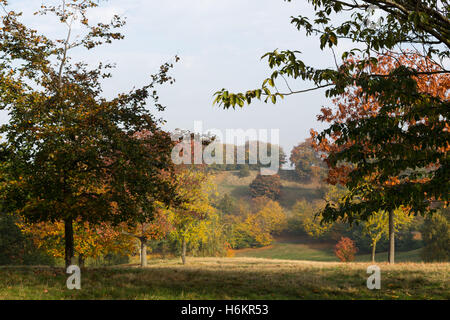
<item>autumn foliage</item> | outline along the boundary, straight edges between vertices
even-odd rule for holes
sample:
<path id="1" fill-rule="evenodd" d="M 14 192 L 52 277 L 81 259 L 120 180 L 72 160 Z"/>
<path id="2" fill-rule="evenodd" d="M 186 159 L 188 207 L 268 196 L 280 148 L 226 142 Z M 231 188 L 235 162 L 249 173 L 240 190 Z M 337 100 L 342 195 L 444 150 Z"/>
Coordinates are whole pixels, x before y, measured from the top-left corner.
<path id="1" fill-rule="evenodd" d="M 337 244 L 334 251 L 339 260 L 343 262 L 349 262 L 354 261 L 355 257 L 356 254 L 358 250 L 355 245 L 353 241 L 349 238 L 345 237 L 341 237 L 340 241 Z"/>
<path id="2" fill-rule="evenodd" d="M 280 177 L 279 175 L 266 175 L 264 176 L 259 174 L 255 179 L 250 185 L 250 191 L 253 198 L 264 197 L 274 200 L 276 200 L 280 197 L 281 193 L 281 186 L 282 188 Z"/>

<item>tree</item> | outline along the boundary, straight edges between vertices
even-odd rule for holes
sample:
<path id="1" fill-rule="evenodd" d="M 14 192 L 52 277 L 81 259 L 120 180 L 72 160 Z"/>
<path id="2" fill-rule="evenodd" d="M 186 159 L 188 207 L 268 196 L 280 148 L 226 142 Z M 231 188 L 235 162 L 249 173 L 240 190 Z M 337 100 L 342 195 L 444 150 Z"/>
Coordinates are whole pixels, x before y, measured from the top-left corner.
<path id="1" fill-rule="evenodd" d="M 269 175 L 265 176 L 258 174 L 254 181 L 250 185 L 250 193 L 253 198 L 262 197 L 266 197 L 270 199 L 275 200 L 279 199 L 281 192 L 282 185 L 281 184 L 281 180 L 279 175 Z"/>
<path id="2" fill-rule="evenodd" d="M 166 236 L 171 232 L 173 228 L 169 221 L 169 218 L 162 205 L 156 212 L 152 220 L 147 222 L 134 224 L 122 224 L 121 231 L 122 234 L 131 237 L 135 239 L 139 242 L 140 262 L 141 267 L 147 267 L 147 248 L 150 240 L 160 240 Z"/>
<path id="3" fill-rule="evenodd" d="M 273 241 L 273 236 L 281 232 L 285 228 L 286 224 L 286 215 L 281 207 L 278 202 L 268 199 L 263 207 L 255 213 L 249 215 L 245 221 L 245 222 L 250 228 L 250 234 L 252 235 L 256 242 L 263 246 L 271 244 Z"/>
<path id="4" fill-rule="evenodd" d="M 389 227 L 389 213 L 384 211 L 380 211 L 371 215 L 368 220 L 363 223 L 363 234 L 369 236 L 371 241 L 372 252 L 371 256 L 372 262 L 375 262 L 376 246 L 379 240 L 381 240 L 384 236 L 388 237 L 390 232 Z M 404 208 L 399 208 L 394 211 L 394 231 L 395 233 L 399 232 L 402 228 L 406 227 L 412 223 L 414 216 L 410 215 L 408 211 Z"/>
<path id="5" fill-rule="evenodd" d="M 332 227 L 332 223 L 322 223 L 320 213 L 324 206 L 324 202 L 317 202 L 311 203 L 305 200 L 300 201 L 296 202 L 292 209 L 292 216 L 289 222 L 289 226 L 291 231 L 296 231 L 300 230 L 312 237 L 320 237 L 326 233 Z"/>
<path id="6" fill-rule="evenodd" d="M 18 225 L 18 217 L 11 215 L 0 215 L 0 265 L 53 265 L 54 261 L 53 257 L 49 256 L 42 250 L 35 246 L 31 238 L 22 232 Z"/>
<path id="7" fill-rule="evenodd" d="M 96 259 L 111 254 L 127 255 L 133 248 L 133 244 L 126 235 L 121 234 L 121 227 L 114 227 L 110 224 L 104 222 L 96 225 L 90 224 L 79 219 L 74 221 L 73 225 L 74 233 L 74 250 L 78 255 L 78 266 L 84 267 L 86 258 L 91 258 Z M 31 239 L 36 247 L 44 251 L 46 254 L 55 258 L 64 258 L 65 254 L 65 245 L 64 241 L 65 225 L 64 221 L 52 222 L 48 222 L 34 223 L 35 224 L 23 222 L 18 223 L 23 233 Z"/>
<path id="8" fill-rule="evenodd" d="M 299 59 L 300 52 L 290 50 L 270 52 L 264 55 L 273 71 L 260 88 L 242 93 L 231 93 L 225 89 L 217 92 L 215 102 L 226 108 L 242 107 L 257 98 L 276 103 L 278 99 L 291 95 L 326 88 L 326 97 L 337 97 L 356 87 L 361 88 L 362 98 L 375 97 L 380 108 L 371 117 L 351 119 L 344 123 L 336 123 L 318 137 L 321 140 L 337 132 L 341 133 L 335 144 L 344 147 L 349 140 L 357 142 L 335 154 L 329 160 L 334 164 L 341 162 L 352 163 L 355 168 L 347 185 L 354 196 L 364 200 L 351 204 L 351 197 L 341 208 L 328 208 L 324 214 L 326 219 L 333 220 L 351 213 L 353 220 L 366 220 L 372 213 L 381 209 L 390 212 L 402 205 L 411 207 L 412 212 L 425 214 L 430 211 L 430 204 L 434 201 L 449 202 L 448 156 L 449 126 L 448 119 L 450 110 L 447 93 L 449 74 L 442 61 L 450 56 L 448 5 L 446 1 L 372 0 L 349 1 L 331 0 L 308 0 L 315 8 L 315 19 L 312 23 L 308 17 L 302 16 L 293 17 L 291 21 L 299 30 L 305 30 L 308 36 L 320 36 L 320 49 L 331 48 L 337 68 L 322 69 L 307 65 Z M 413 66 L 396 63 L 389 72 L 379 73 L 372 67 L 378 63 L 378 57 L 389 55 L 398 56 L 404 53 L 405 47 L 415 48 L 418 44 L 414 53 L 423 57 L 424 62 Z M 420 87 L 417 79 L 443 75 L 445 85 L 437 88 L 435 93 Z M 355 43 L 355 47 L 343 53 L 341 63 L 334 54 L 339 42 L 346 39 Z M 372 9 L 375 4 L 384 15 L 382 23 L 374 27 L 367 23 L 374 14 Z M 294 84 L 289 84 L 288 78 L 313 82 L 313 87 L 309 89 L 292 90 Z M 381 191 L 367 183 L 366 177 L 376 175 L 379 185 L 391 185 Z M 392 183 L 391 178 L 397 177 L 408 169 L 414 169 L 397 183 Z M 345 12 L 349 13 L 335 25 L 333 15 Z M 276 84 L 280 80 L 287 83 L 286 92 L 278 91 L 282 84 Z M 357 52 L 361 53 L 358 59 L 349 59 Z M 394 237 L 391 231 L 391 247 L 393 251 Z M 390 262 L 395 262 L 393 253 Z M 419 175 L 416 168 L 422 169 Z"/>
<path id="9" fill-rule="evenodd" d="M 449 209 L 445 210 L 442 210 L 430 217 L 427 217 L 421 231 L 422 231 L 422 237 L 425 244 L 422 250 L 422 258 L 426 261 L 436 261 L 445 262 L 450 260 L 450 226 Z"/>
<path id="10" fill-rule="evenodd" d="M 338 258 L 343 262 L 349 262 L 354 261 L 355 257 L 355 253 L 356 254 L 358 250 L 355 245 L 353 241 L 349 238 L 345 237 L 342 237 L 335 247 L 335 253 Z"/>
<path id="11" fill-rule="evenodd" d="M 317 151 L 313 147 L 312 139 L 309 138 L 305 141 L 294 147 L 291 153 L 290 159 L 291 163 L 295 165 L 295 170 L 299 179 L 304 182 L 310 181 L 314 178 L 319 180 L 325 170 L 323 161 Z"/>
<path id="12" fill-rule="evenodd" d="M 201 222 L 207 218 L 209 214 L 213 214 L 215 211 L 210 202 L 210 195 L 214 188 L 211 177 L 200 170 L 193 168 L 180 167 L 177 176 L 177 193 L 182 200 L 180 204 L 170 207 L 167 212 L 170 222 L 174 229 L 172 234 L 181 245 L 181 255 L 182 263 L 185 264 L 186 260 L 187 245 L 192 241 L 197 241 L 202 237 L 206 237 L 206 233 L 205 227 Z"/>
<path id="13" fill-rule="evenodd" d="M 221 199 L 220 197 L 220 199 L 216 205 L 216 207 L 221 213 L 226 215 L 230 214 L 234 214 L 235 212 L 236 205 L 234 200 L 230 195 L 229 193 L 225 193 Z"/>
<path id="14" fill-rule="evenodd" d="M 327 154 L 325 161 L 329 167 L 328 182 L 333 184 L 340 183 L 346 185 L 350 192 L 340 208 L 329 206 L 325 209 L 324 218 L 333 220 L 337 217 L 350 220 L 367 220 L 372 214 L 380 209 L 390 211 L 390 262 L 393 263 L 395 243 L 394 212 L 399 206 L 407 204 L 410 208 L 416 208 L 417 199 L 422 199 L 419 204 L 442 199 L 424 192 L 434 176 L 439 180 L 440 170 L 444 170 L 439 159 L 446 154 L 447 150 L 436 145 L 436 138 L 430 137 L 423 140 L 419 129 L 431 124 L 428 118 L 422 118 L 416 113 L 408 119 L 400 119 L 405 112 L 400 104 L 397 108 L 391 107 L 392 112 L 385 120 L 381 119 L 365 129 L 367 134 L 356 136 L 347 134 L 356 124 L 370 122 L 383 111 L 379 96 L 366 95 L 360 87 L 348 89 L 345 94 L 334 100 L 335 109 L 323 108 L 318 120 L 331 123 L 331 127 L 320 135 L 312 131 L 318 150 Z M 416 54 L 405 52 L 401 55 L 387 54 L 378 58 L 378 64 L 370 66 L 373 72 L 386 75 L 400 65 L 432 70 L 436 68 L 433 62 Z M 426 94 L 444 99 L 446 94 L 441 87 L 448 87 L 449 75 L 420 75 L 415 78 L 418 90 Z M 370 136 L 374 131 L 382 126 L 386 129 L 383 136 Z M 396 154 L 401 149 L 401 155 Z M 408 157 L 415 156 L 414 160 Z"/>
<path id="15" fill-rule="evenodd" d="M 250 175 L 250 170 L 248 165 L 244 165 L 240 170 L 239 173 L 239 177 L 242 178 L 249 177 Z"/>
<path id="16" fill-rule="evenodd" d="M 252 200 L 252 210 L 248 207 L 241 209 L 242 213 L 238 216 L 234 216 L 232 220 L 233 225 L 230 243 L 235 248 L 241 248 L 259 246 L 266 246 L 271 244 L 274 240 L 273 236 L 279 233 L 286 228 L 287 222 L 287 217 L 283 209 L 279 204 L 279 203 L 268 198 L 261 197 Z"/>
<path id="17" fill-rule="evenodd" d="M 165 109 L 159 102 L 155 86 L 174 81 L 168 73 L 173 64 L 164 64 L 157 74 L 153 75 L 149 84 L 111 99 L 102 96 L 101 79 L 110 77 L 111 64 L 101 63 L 93 69 L 83 62 L 73 62 L 70 58 L 70 50 L 83 48 L 88 50 L 124 37 L 116 30 L 124 25 L 123 19 L 115 15 L 109 24 L 92 24 L 87 18 L 88 10 L 98 6 L 96 1 L 62 0 L 59 5 L 49 6 L 43 5 L 36 15 L 54 15 L 66 31 L 66 38 L 53 40 L 20 23 L 20 13 L 9 11 L 5 0 L 1 0 L 0 4 L 6 13 L 1 17 L 0 52 L 0 108 L 9 112 L 10 122 L 0 127 L 4 139 L 0 152 L 1 167 L 4 173 L 0 182 L 2 206 L 5 211 L 18 213 L 31 223 L 64 221 L 65 261 L 68 266 L 75 254 L 73 222 L 96 224 L 107 221 L 117 224 L 124 221 L 145 222 L 153 217 L 156 201 L 170 203 L 173 199 L 173 187 L 163 175 L 170 175 L 172 142 L 169 135 L 159 129 L 160 122 L 145 108 L 147 99 L 151 98 L 157 111 Z M 80 22 L 84 30 L 80 30 L 81 37 L 75 37 L 74 23 Z"/>

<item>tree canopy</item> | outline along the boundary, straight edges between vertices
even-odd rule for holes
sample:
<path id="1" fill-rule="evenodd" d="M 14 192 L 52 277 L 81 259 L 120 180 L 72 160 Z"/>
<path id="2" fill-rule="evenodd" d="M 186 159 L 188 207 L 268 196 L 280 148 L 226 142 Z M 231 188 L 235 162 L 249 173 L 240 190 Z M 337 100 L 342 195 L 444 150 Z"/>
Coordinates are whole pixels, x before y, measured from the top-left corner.
<path id="1" fill-rule="evenodd" d="M 403 205 L 411 208 L 413 213 L 425 213 L 431 211 L 431 202 L 440 201 L 448 204 L 449 194 L 449 115 L 448 79 L 450 71 L 446 69 L 450 51 L 449 5 L 447 1 L 427 0 L 412 1 L 408 0 L 360 1 L 308 0 L 315 10 L 315 19 L 301 15 L 293 16 L 291 22 L 299 30 L 305 31 L 307 36 L 317 36 L 321 50 L 330 50 L 336 68 L 319 68 L 308 65 L 300 59 L 301 52 L 297 50 L 272 51 L 263 55 L 273 72 L 263 82 L 260 88 L 240 93 L 232 93 L 225 89 L 216 93 L 214 102 L 226 109 L 249 104 L 255 99 L 276 103 L 279 98 L 324 88 L 326 97 L 335 98 L 344 95 L 354 88 L 360 88 L 359 99 L 376 99 L 377 113 L 366 117 L 338 121 L 317 136 L 319 142 L 339 132 L 339 137 L 334 143 L 343 148 L 329 159 L 333 165 L 346 162 L 353 166 L 350 179 L 345 183 L 352 195 L 338 207 L 328 206 L 324 214 L 325 219 L 334 220 L 345 217 L 351 220 L 366 219 L 374 212 L 381 210 L 391 211 Z M 439 77 L 441 86 L 433 90 L 424 89 L 420 81 L 431 81 L 432 76 Z M 382 23 L 375 26 L 369 23 L 374 14 L 374 5 L 382 12 Z M 389 70 L 382 71 L 378 64 L 387 55 L 394 59 Z M 422 59 L 418 64 L 405 64 L 401 57 L 407 57 L 411 52 Z M 337 58 L 335 51 L 340 43 L 353 43 L 352 47 Z M 312 84 L 310 89 L 293 89 L 298 80 Z M 384 185 L 383 189 L 373 188 L 367 178 L 376 175 L 377 185 Z"/>
<path id="2" fill-rule="evenodd" d="M 154 117 L 145 106 L 150 98 L 155 111 L 165 109 L 159 102 L 156 86 L 175 81 L 168 74 L 173 65 L 169 63 L 163 64 L 157 74 L 150 77 L 149 84 L 110 99 L 104 98 L 102 90 L 102 79 L 111 77 L 110 70 L 114 65 L 101 62 L 94 68 L 85 63 L 72 61 L 69 53 L 75 48 L 88 50 L 124 37 L 118 30 L 125 24 L 120 16 L 114 16 L 109 24 L 93 23 L 87 19 L 87 11 L 99 5 L 94 1 L 61 1 L 59 5 L 43 6 L 35 15 L 53 15 L 67 32 L 64 39 L 52 39 L 20 23 L 21 14 L 8 10 L 7 1 L 1 0 L 0 4 L 5 12 L 0 18 L 0 108 L 9 112 L 10 122 L 0 127 L 4 139 L 1 145 L 2 178 L 0 183 L 3 211 L 20 214 L 30 222 L 65 222 L 66 254 L 66 265 L 74 255 L 73 246 L 73 221 L 86 222 L 96 224 L 105 221 L 116 223 L 124 221 L 145 221 L 153 216 L 156 200 L 166 203 L 172 202 L 174 186 L 170 183 L 172 141 L 170 136 L 160 129 L 161 120 Z M 74 23 L 80 23 L 84 32 L 78 38 L 74 34 Z"/>

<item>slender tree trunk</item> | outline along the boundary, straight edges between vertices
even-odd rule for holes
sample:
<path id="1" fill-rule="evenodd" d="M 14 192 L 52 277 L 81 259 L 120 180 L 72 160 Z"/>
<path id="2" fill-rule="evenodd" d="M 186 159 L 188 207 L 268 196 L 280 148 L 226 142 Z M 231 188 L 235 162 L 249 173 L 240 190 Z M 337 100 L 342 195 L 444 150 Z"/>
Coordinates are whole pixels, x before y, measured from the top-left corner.
<path id="1" fill-rule="evenodd" d="M 65 262 L 66 268 L 72 265 L 72 261 L 74 257 L 74 243 L 73 224 L 73 220 L 70 218 L 65 220 Z"/>
<path id="2" fill-rule="evenodd" d="M 186 263 L 186 240 L 184 236 L 182 239 L 182 254 L 181 256 L 183 265 L 187 264 Z"/>
<path id="3" fill-rule="evenodd" d="M 166 245 L 164 241 L 162 244 L 161 250 L 162 254 L 162 259 L 165 260 L 166 258 Z"/>
<path id="4" fill-rule="evenodd" d="M 373 242 L 372 245 L 372 263 L 375 263 L 376 245 L 376 242 Z"/>
<path id="5" fill-rule="evenodd" d="M 394 220 L 394 212 L 392 209 L 389 213 L 389 253 L 388 255 L 390 265 L 395 263 L 395 239 Z"/>
<path id="6" fill-rule="evenodd" d="M 141 243 L 141 267 L 147 267 L 147 244 L 145 239 L 140 239 Z"/>
<path id="7" fill-rule="evenodd" d="M 79 267 L 82 268 L 85 266 L 85 259 L 83 254 L 79 254 L 78 259 Z"/>

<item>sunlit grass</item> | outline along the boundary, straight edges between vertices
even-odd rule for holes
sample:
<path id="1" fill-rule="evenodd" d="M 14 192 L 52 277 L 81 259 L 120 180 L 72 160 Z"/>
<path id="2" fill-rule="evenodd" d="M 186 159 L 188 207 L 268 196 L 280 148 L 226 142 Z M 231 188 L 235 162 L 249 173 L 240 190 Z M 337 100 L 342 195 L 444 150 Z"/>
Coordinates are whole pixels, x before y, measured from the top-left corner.
<path id="1" fill-rule="evenodd" d="M 228 299 L 449 299 L 449 276 L 450 264 L 401 263 L 393 266 L 383 263 L 379 263 L 382 273 L 382 289 L 373 291 L 366 289 L 366 270 L 370 263 L 350 263 L 274 260 L 250 258 L 189 258 L 186 266 L 181 265 L 179 259 L 171 260 L 151 260 L 147 269 L 128 266 L 82 270 L 82 289 L 78 291 L 69 291 L 65 286 L 67 277 L 63 269 L 49 268 L 0 267 L 0 299 Z"/>

